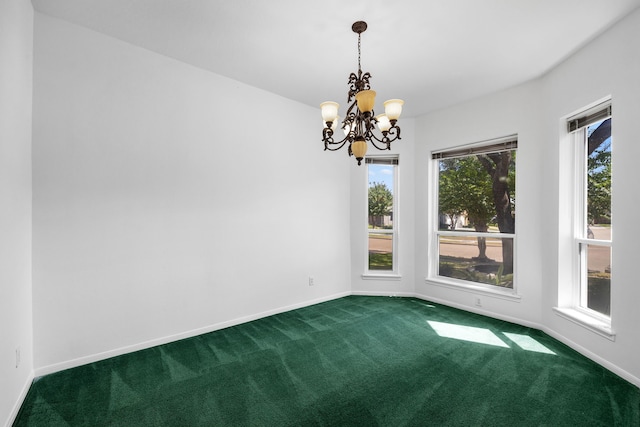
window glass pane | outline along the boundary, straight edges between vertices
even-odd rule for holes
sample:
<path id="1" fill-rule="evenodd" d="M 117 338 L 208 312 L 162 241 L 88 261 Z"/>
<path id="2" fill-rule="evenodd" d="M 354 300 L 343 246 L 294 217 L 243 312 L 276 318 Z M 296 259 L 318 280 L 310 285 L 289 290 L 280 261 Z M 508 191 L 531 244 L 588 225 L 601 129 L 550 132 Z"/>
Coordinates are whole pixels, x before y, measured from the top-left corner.
<path id="1" fill-rule="evenodd" d="M 397 158 L 367 158 L 368 176 L 368 261 L 367 266 L 368 270 L 392 272 L 396 271 L 397 255 L 394 251 L 394 241 L 396 237 L 394 227 L 394 211 L 396 204 L 395 197 Z"/>
<path id="2" fill-rule="evenodd" d="M 368 241 L 368 266 L 369 270 L 393 270 L 393 234 L 389 233 L 377 233 L 373 231 L 370 231 Z"/>
<path id="3" fill-rule="evenodd" d="M 586 204 L 587 224 L 586 237 L 592 239 L 611 240 L 611 123 L 611 118 L 594 124 L 587 128 L 587 148 L 586 152 L 587 160 L 587 199 Z"/>
<path id="4" fill-rule="evenodd" d="M 607 246 L 591 245 L 587 245 L 587 251 L 586 257 L 587 267 L 587 308 L 608 316 L 610 315 L 611 268 L 611 248 Z"/>
<path id="5" fill-rule="evenodd" d="M 478 237 L 470 235 L 462 236 L 439 236 L 439 275 L 468 281 L 493 285 L 508 288 L 513 288 L 513 238 Z"/>
<path id="6" fill-rule="evenodd" d="M 369 179 L 368 200 L 368 218 L 369 228 L 376 228 L 393 229 L 393 215 L 394 165 L 370 164 L 368 166 Z"/>
<path id="7" fill-rule="evenodd" d="M 472 230 L 478 232 L 488 232 L 515 233 L 515 149 L 500 152 L 439 160 L 438 207 L 440 230 Z"/>

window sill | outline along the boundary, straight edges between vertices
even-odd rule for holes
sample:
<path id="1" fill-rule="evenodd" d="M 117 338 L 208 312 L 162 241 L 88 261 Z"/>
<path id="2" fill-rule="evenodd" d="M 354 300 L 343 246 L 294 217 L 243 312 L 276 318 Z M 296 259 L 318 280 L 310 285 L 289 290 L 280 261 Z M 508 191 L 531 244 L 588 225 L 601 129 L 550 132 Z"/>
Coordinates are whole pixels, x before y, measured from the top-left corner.
<path id="1" fill-rule="evenodd" d="M 493 290 L 489 285 L 484 286 L 479 284 L 465 283 L 459 283 L 453 280 L 449 281 L 441 278 L 425 278 L 425 284 L 439 286 L 477 294 L 481 294 L 506 300 L 517 302 L 521 302 L 521 296 L 517 294 L 514 289 L 503 290 L 504 288 L 495 287 Z"/>
<path id="2" fill-rule="evenodd" d="M 553 309 L 557 315 L 581 326 L 587 329 L 612 341 L 615 341 L 615 334 L 612 329 L 610 323 L 606 321 L 590 315 L 574 308 L 566 307 L 554 307 Z"/>
<path id="3" fill-rule="evenodd" d="M 401 280 L 402 276 L 398 274 L 390 273 L 363 273 L 361 276 L 362 279 L 367 280 Z"/>

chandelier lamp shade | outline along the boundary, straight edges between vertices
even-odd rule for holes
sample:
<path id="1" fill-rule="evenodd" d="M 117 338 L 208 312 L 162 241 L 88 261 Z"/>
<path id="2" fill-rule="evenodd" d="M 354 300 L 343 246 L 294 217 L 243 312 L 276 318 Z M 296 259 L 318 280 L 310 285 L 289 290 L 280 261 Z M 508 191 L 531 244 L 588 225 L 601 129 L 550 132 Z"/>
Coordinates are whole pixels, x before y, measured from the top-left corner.
<path id="1" fill-rule="evenodd" d="M 371 77 L 370 72 L 363 73 L 360 65 L 361 35 L 368 27 L 365 21 L 357 21 L 352 26 L 352 30 L 358 34 L 358 72 L 350 74 L 348 83 L 349 87 L 348 100 L 349 105 L 345 116 L 340 125 L 345 135 L 343 139 L 338 141 L 334 140 L 334 134 L 340 120 L 339 113 L 339 104 L 331 101 L 323 102 L 320 106 L 324 127 L 322 137 L 325 150 L 336 151 L 348 144 L 348 156 L 355 156 L 359 166 L 365 156 L 369 143 L 379 150 L 389 150 L 393 141 L 400 139 L 400 128 L 397 123 L 402 111 L 404 101 L 399 99 L 392 99 L 384 102 L 385 113 L 375 115 L 374 108 L 376 92 L 371 89 L 369 81 Z M 374 130 L 377 125 L 378 131 Z"/>

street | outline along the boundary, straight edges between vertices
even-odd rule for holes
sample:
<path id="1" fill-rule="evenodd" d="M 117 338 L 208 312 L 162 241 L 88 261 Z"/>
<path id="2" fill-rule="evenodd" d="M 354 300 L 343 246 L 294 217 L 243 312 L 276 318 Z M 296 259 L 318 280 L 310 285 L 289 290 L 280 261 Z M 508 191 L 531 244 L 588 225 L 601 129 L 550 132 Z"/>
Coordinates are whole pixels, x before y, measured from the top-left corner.
<path id="1" fill-rule="evenodd" d="M 439 251 L 441 256 L 471 259 L 479 255 L 478 243 L 476 237 L 460 236 L 442 236 L 440 239 Z M 610 247 L 590 245 L 588 249 L 588 270 L 591 272 L 608 272 L 610 267 Z M 375 253 L 392 253 L 392 239 L 387 235 L 378 235 L 372 234 L 369 238 L 369 251 Z M 500 238 L 487 238 L 487 243 L 486 254 L 488 258 L 496 262 L 502 262 L 502 247 Z M 591 226 L 590 228 L 593 233 L 593 238 L 599 240 L 609 240 L 611 237 L 611 227 Z"/>

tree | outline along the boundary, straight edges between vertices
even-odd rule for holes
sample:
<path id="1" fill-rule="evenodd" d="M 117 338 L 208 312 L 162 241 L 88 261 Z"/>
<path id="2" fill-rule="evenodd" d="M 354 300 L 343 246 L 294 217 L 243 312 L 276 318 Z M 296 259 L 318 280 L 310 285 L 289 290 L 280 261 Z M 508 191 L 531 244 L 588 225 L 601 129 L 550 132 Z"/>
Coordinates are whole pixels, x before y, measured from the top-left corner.
<path id="1" fill-rule="evenodd" d="M 516 186 L 513 184 L 515 180 L 514 163 L 514 158 L 515 151 L 502 151 L 495 153 L 491 153 L 479 155 L 477 157 L 491 178 L 492 195 L 496 213 L 496 222 L 501 233 L 515 233 L 515 218 L 513 214 L 512 197 L 511 191 Z M 511 274 L 513 271 L 513 239 L 509 238 L 502 238 L 503 265 L 503 274 Z"/>
<path id="2" fill-rule="evenodd" d="M 382 226 L 382 218 L 387 215 L 390 215 L 393 207 L 393 196 L 391 191 L 387 188 L 386 184 L 379 182 L 370 183 L 368 194 L 368 205 L 369 223 L 374 228 L 378 225 Z"/>
<path id="3" fill-rule="evenodd" d="M 610 222 L 611 214 L 611 119 L 607 119 L 598 126 L 588 137 L 587 184 L 588 201 L 587 206 L 587 215 L 589 223 L 595 223 Z"/>
<path id="4" fill-rule="evenodd" d="M 439 209 L 441 213 L 451 216 L 466 212 L 470 222 L 478 232 L 486 232 L 491 219 L 495 217 L 500 233 L 515 233 L 514 205 L 515 195 L 515 151 L 501 151 L 495 153 L 491 153 L 441 160 L 440 164 L 439 193 Z M 502 241 L 503 263 L 503 274 L 509 274 L 513 272 L 513 239 L 505 237 Z M 479 259 L 486 259 L 486 239 L 478 236 Z"/>
<path id="5" fill-rule="evenodd" d="M 460 174 L 459 159 L 447 159 L 440 161 L 439 190 L 438 196 L 439 208 L 439 213 L 447 216 L 450 221 L 450 229 L 455 229 L 456 220 L 464 211 L 464 206 L 460 199 L 461 196 L 458 183 L 460 181 L 459 174 Z"/>
<path id="6" fill-rule="evenodd" d="M 495 214 L 492 202 L 491 181 L 489 176 L 482 165 L 474 155 L 465 157 L 443 160 L 441 164 L 439 195 L 440 212 L 448 215 L 451 219 L 453 230 L 455 222 L 455 217 L 465 212 L 468 220 L 477 232 L 486 232 L 491 219 Z M 487 260 L 486 251 L 486 237 L 478 237 L 479 254 L 477 258 L 483 260 Z"/>

